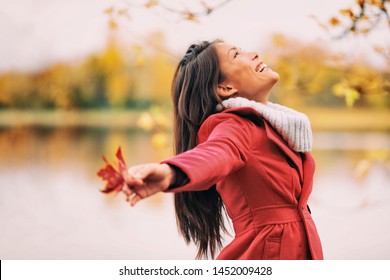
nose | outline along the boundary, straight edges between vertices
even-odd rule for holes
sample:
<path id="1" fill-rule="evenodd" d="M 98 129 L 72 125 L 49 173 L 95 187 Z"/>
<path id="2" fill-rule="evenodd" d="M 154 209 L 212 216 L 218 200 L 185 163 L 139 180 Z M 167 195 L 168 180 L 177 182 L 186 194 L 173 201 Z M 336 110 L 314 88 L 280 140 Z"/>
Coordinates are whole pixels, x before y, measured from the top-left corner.
<path id="1" fill-rule="evenodd" d="M 248 52 L 248 54 L 251 59 L 251 60 L 255 60 L 259 58 L 259 54 L 256 52 Z"/>

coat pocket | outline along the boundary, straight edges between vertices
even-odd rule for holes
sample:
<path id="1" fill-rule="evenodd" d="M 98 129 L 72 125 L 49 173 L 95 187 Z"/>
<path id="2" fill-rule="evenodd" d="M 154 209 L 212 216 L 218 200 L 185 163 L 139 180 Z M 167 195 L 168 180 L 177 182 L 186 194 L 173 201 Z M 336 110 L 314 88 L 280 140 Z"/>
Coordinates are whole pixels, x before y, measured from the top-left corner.
<path id="1" fill-rule="evenodd" d="M 269 260 L 278 260 L 280 259 L 281 245 L 281 238 L 272 237 L 268 237 L 265 242 L 264 253 L 264 259 Z"/>

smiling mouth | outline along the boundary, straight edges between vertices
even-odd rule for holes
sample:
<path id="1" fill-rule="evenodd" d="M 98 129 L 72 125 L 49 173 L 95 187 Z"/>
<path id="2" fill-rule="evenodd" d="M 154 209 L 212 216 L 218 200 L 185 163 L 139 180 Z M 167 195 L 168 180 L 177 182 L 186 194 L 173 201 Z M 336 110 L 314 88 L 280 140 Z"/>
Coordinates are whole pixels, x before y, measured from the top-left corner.
<path id="1" fill-rule="evenodd" d="M 261 63 L 256 67 L 255 71 L 259 73 L 263 72 L 268 66 L 266 64 L 262 63 Z"/>

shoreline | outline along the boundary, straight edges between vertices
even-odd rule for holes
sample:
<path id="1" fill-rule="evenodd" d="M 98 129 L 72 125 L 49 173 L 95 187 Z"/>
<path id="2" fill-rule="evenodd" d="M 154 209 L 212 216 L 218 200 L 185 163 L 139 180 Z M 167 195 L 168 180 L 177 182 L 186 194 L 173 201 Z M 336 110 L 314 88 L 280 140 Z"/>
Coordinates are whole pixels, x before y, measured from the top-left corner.
<path id="1" fill-rule="evenodd" d="M 10 110 L 0 110 L 0 128 L 14 127 L 19 126 L 42 126 L 65 127 L 99 127 L 122 128 L 138 128 L 137 122 L 142 113 L 148 111 L 124 110 L 116 110 L 112 109 L 104 110 L 75 110 L 71 111 L 55 110 Z M 336 108 L 338 109 L 322 108 L 304 108 L 299 110 L 309 116 L 313 131 L 375 131 L 390 132 L 390 110 L 358 109 Z"/>

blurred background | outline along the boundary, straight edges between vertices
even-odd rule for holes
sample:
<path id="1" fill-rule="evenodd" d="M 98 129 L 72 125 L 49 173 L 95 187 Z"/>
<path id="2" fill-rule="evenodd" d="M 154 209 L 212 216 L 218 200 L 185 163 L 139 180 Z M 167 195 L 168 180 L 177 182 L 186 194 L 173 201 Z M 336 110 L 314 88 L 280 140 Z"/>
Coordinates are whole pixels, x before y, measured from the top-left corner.
<path id="1" fill-rule="evenodd" d="M 3 3 L 0 18 L 0 259 L 194 259 L 196 248 L 186 245 L 176 230 L 172 194 L 162 194 L 143 201 L 133 208 L 126 204 L 122 195 L 104 195 L 99 191 L 104 185 L 95 173 L 103 166 L 102 155 L 113 161 L 116 149 L 121 146 L 128 165 L 161 160 L 172 155 L 170 83 L 176 65 L 190 43 L 220 38 L 246 50 L 256 50 L 281 77 L 272 94 L 271 100 L 304 112 L 311 118 L 314 135 L 314 156 L 317 168 L 310 204 L 323 244 L 326 259 L 390 259 L 390 52 L 389 0 L 374 0 L 310 1 L 224 0 L 182 1 L 144 0 L 108 1 L 104 0 L 16 0 Z M 233 238 L 226 235 L 226 244 Z"/>

